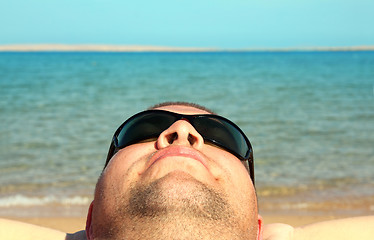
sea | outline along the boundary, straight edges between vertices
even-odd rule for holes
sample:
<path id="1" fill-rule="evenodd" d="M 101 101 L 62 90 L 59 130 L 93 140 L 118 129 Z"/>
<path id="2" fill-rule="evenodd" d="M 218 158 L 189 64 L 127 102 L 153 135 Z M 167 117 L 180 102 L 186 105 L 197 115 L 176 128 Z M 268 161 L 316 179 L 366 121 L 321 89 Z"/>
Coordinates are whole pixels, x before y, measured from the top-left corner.
<path id="1" fill-rule="evenodd" d="M 185 101 L 201 104 L 230 119 L 238 124 L 248 136 L 254 148 L 256 184 L 260 213 L 297 214 L 365 215 L 374 214 L 374 51 L 321 52 L 263 52 L 40 52 L 0 52 L 0 216 L 27 217 L 66 217 L 85 216 L 88 206 L 92 200 L 96 182 L 102 170 L 113 133 L 122 122 L 134 114 L 160 102 L 169 101 Z"/>

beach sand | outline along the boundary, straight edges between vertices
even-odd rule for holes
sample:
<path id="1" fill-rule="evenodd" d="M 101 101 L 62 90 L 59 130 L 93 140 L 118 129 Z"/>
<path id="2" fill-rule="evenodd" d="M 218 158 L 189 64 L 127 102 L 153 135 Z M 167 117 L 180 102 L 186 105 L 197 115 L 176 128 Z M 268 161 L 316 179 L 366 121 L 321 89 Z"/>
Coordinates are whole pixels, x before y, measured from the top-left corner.
<path id="1" fill-rule="evenodd" d="M 263 51 L 279 52 L 296 51 L 374 51 L 374 46 L 370 45 L 357 46 L 323 47 L 302 47 L 280 48 L 230 48 L 226 49 L 222 48 L 186 47 L 157 46 L 131 45 L 111 45 L 89 44 L 82 44 L 78 45 L 68 44 L 11 44 L 7 45 L 0 45 L 0 52 L 51 52 L 55 51 L 68 52 L 205 52 L 234 51 L 250 51 L 254 52 Z"/>
<path id="2" fill-rule="evenodd" d="M 37 225 L 54 229 L 69 233 L 72 233 L 84 229 L 85 227 L 86 218 L 82 217 L 61 217 L 59 218 L 42 217 L 38 218 L 7 218 L 10 219 L 25 222 Z M 338 218 L 342 218 L 342 216 L 337 217 L 337 216 L 326 215 L 310 216 L 274 215 L 267 215 L 267 214 L 263 216 L 265 224 L 276 223 L 284 223 L 289 224 L 296 227 L 317 222 L 335 219 Z"/>

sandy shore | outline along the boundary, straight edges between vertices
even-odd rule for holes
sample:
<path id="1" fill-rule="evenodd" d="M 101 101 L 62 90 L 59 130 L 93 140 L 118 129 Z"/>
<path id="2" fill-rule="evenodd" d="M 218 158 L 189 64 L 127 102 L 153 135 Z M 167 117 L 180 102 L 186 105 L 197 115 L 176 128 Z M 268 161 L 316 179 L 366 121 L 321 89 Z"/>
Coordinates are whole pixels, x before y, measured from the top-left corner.
<path id="1" fill-rule="evenodd" d="M 38 52 L 58 51 L 65 52 L 63 51 L 82 52 L 210 52 L 231 51 L 236 52 L 247 51 L 251 52 L 266 51 L 278 52 L 297 51 L 374 51 L 374 46 L 345 46 L 335 47 L 331 46 L 319 47 L 301 47 L 279 48 L 226 48 L 228 49 L 209 47 L 182 47 L 160 46 L 151 46 L 129 45 L 115 45 L 93 44 L 10 44 L 6 45 L 0 45 L 0 52 Z"/>
<path id="2" fill-rule="evenodd" d="M 216 51 L 219 50 L 214 48 L 180 47 L 158 46 L 149 46 L 127 45 L 113 45 L 83 44 L 79 45 L 59 44 L 13 44 L 11 45 L 0 45 L 0 51 L 29 52 L 33 52 L 37 51 L 46 52 L 50 51 L 73 52 L 203 52 Z"/>
<path id="3" fill-rule="evenodd" d="M 29 223 L 50 228 L 59 230 L 70 233 L 85 229 L 85 223 L 86 219 L 82 217 L 77 217 L 75 218 L 71 217 L 63 218 L 7 218 L 11 219 Z M 284 223 L 289 224 L 296 227 L 317 222 L 340 218 L 340 217 L 326 215 L 314 216 L 300 216 L 270 215 L 263 215 L 265 224 L 276 223 Z"/>

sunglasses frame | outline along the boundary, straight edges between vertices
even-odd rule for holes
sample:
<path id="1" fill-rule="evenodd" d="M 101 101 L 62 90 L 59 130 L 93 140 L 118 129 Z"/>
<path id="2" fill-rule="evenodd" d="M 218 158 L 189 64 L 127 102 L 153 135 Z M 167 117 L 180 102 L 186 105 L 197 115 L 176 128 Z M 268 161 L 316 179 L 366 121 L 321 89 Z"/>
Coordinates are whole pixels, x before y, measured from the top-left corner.
<path id="1" fill-rule="evenodd" d="M 175 117 L 175 121 L 172 124 L 177 121 L 182 119 L 186 120 L 197 130 L 194 125 L 192 119 L 203 117 L 207 117 L 217 119 L 226 123 L 234 127 L 242 136 L 245 141 L 248 148 L 247 152 L 245 157 L 244 157 L 223 145 L 217 142 L 213 139 L 206 138 L 203 134 L 199 132 L 199 134 L 203 137 L 204 141 L 207 141 L 217 146 L 234 155 L 241 161 L 245 161 L 248 165 L 246 167 L 248 171 L 254 186 L 255 181 L 254 174 L 254 165 L 253 150 L 252 146 L 250 142 L 242 130 L 234 123 L 228 119 L 218 115 L 212 114 L 183 114 L 162 110 L 155 110 L 148 110 L 140 112 L 134 115 L 121 124 L 116 131 L 113 136 L 107 156 L 106 162 L 104 168 L 105 169 L 113 155 L 121 149 L 136 143 L 140 141 L 130 142 L 123 146 L 118 146 L 118 141 L 117 137 L 121 132 L 124 126 L 125 126 L 130 122 L 142 115 L 162 112 L 163 114 L 167 114 Z"/>

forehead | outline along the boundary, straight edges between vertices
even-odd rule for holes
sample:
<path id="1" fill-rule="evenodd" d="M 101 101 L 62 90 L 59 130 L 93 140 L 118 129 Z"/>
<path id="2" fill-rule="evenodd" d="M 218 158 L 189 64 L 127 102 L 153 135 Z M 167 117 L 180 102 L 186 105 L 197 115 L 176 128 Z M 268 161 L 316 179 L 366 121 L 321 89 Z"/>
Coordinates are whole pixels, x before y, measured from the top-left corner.
<path id="1" fill-rule="evenodd" d="M 167 105 L 169 106 L 165 106 L 156 108 L 155 109 L 168 111 L 183 114 L 210 114 L 210 113 L 204 110 L 196 108 L 191 106 L 177 105 Z"/>

